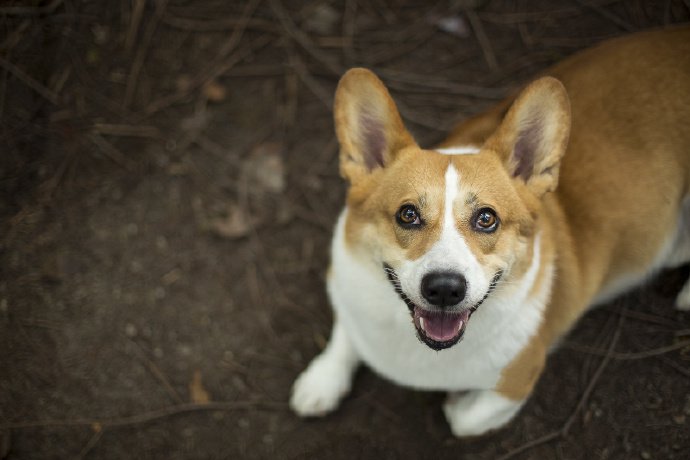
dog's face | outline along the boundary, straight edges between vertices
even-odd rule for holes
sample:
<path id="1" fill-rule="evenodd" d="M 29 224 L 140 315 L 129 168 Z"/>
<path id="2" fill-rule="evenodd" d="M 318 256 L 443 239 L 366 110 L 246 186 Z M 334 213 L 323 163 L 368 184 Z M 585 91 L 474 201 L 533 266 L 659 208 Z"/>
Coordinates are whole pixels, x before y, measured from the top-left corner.
<path id="1" fill-rule="evenodd" d="M 379 265 L 410 310 L 418 336 L 427 346 L 438 350 L 453 346 L 462 338 L 471 316 L 491 294 L 498 283 L 510 283 L 521 276 L 530 264 L 529 249 L 535 237 L 535 221 L 541 197 L 556 186 L 559 161 L 564 149 L 568 131 L 559 127 L 567 116 L 567 103 L 557 82 L 549 80 L 540 88 L 525 91 L 526 97 L 519 98 L 494 136 L 472 154 L 451 156 L 419 148 L 404 127 L 393 102 L 380 81 L 368 71 L 356 69 L 343 76 L 336 95 L 335 119 L 341 147 L 341 171 L 350 183 L 346 229 L 348 244 Z"/>

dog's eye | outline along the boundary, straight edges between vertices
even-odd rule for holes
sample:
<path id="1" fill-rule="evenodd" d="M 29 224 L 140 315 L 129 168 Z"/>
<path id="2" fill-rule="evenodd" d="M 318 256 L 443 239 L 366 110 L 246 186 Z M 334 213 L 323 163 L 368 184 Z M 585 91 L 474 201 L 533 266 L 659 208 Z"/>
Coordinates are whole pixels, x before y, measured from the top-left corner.
<path id="1" fill-rule="evenodd" d="M 495 211 L 489 208 L 482 208 L 475 214 L 474 221 L 474 228 L 479 231 L 488 233 L 492 233 L 497 229 L 499 221 Z"/>
<path id="2" fill-rule="evenodd" d="M 409 205 L 403 205 L 399 210 L 396 216 L 397 223 L 405 228 L 421 225 L 421 219 L 418 211 L 415 206 L 407 204 Z"/>

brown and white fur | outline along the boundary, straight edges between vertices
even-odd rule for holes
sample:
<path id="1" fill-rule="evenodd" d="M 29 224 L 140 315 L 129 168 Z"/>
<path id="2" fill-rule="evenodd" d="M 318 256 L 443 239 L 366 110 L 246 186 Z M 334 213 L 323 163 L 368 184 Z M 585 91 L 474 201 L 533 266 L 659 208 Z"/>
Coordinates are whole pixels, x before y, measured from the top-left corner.
<path id="1" fill-rule="evenodd" d="M 421 389 L 449 391 L 444 412 L 455 436 L 477 435 L 505 424 L 520 410 L 541 374 L 547 353 L 588 308 L 643 282 L 660 269 L 690 262 L 690 27 L 637 34 L 608 42 L 567 59 L 496 108 L 461 123 L 437 149 L 420 149 L 403 125 L 393 100 L 379 79 L 367 69 L 352 69 L 340 80 L 335 99 L 335 121 L 341 148 L 340 171 L 349 183 L 347 203 L 336 225 L 327 290 L 335 311 L 331 342 L 295 381 L 290 406 L 302 416 L 322 415 L 334 409 L 350 388 L 354 371 L 361 362 L 398 384 Z M 690 309 L 690 280 L 677 297 L 677 308 Z M 441 286 L 438 292 L 429 288 L 430 278 Z"/>

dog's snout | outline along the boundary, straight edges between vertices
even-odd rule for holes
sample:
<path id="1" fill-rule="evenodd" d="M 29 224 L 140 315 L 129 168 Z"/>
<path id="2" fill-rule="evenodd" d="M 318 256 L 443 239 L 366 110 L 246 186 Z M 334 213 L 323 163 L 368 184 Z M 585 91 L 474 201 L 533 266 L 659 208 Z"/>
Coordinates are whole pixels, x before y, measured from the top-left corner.
<path id="1" fill-rule="evenodd" d="M 465 278 L 461 274 L 452 272 L 434 272 L 425 275 L 422 280 L 421 289 L 423 297 L 431 304 L 439 307 L 454 306 L 463 300 L 466 294 L 467 283 Z"/>

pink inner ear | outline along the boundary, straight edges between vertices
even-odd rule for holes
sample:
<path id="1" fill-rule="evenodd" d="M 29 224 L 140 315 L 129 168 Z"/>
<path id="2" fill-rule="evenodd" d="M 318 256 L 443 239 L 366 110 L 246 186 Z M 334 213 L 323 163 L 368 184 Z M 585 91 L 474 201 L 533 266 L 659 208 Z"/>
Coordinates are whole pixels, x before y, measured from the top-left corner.
<path id="1" fill-rule="evenodd" d="M 366 167 L 370 170 L 384 165 L 384 150 L 386 146 L 386 140 L 382 121 L 366 112 L 361 112 L 359 122 L 360 131 L 362 134 L 361 144 L 362 154 Z"/>
<path id="2" fill-rule="evenodd" d="M 513 157 L 516 163 L 515 171 L 513 173 L 513 177 L 519 177 L 526 181 L 529 180 L 534 172 L 534 168 L 536 161 L 536 155 L 540 155 L 538 151 L 541 138 L 541 127 L 535 123 L 531 123 L 524 129 L 519 132 L 518 137 L 513 150 Z"/>

